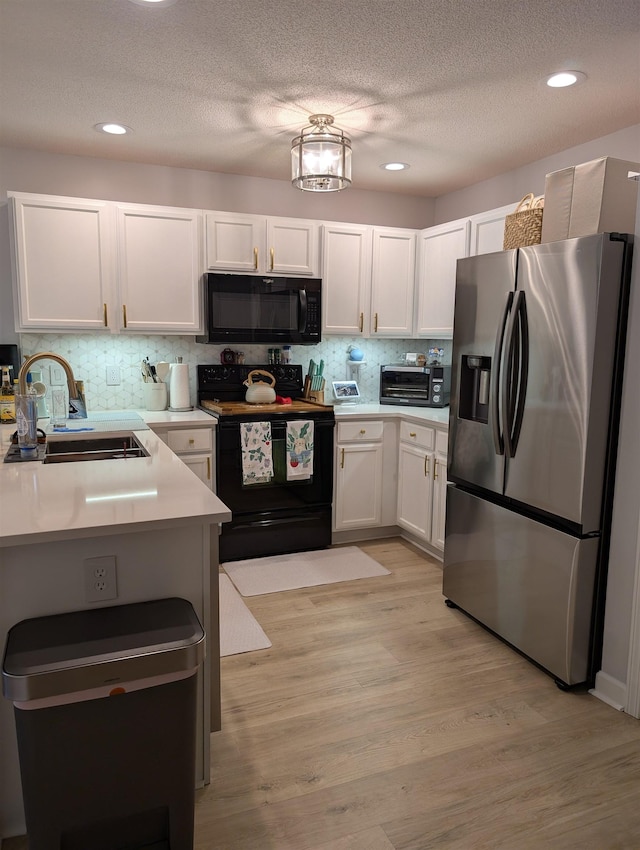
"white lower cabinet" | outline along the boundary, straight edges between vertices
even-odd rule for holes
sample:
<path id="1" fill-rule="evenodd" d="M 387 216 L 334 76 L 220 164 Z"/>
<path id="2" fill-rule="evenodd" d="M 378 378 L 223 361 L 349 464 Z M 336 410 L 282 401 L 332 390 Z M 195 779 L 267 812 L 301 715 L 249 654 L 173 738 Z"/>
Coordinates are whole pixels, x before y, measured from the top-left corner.
<path id="1" fill-rule="evenodd" d="M 436 430 L 436 449 L 434 460 L 432 507 L 432 517 L 431 540 L 432 546 L 444 552 L 445 536 L 446 503 L 448 432 Z"/>
<path id="2" fill-rule="evenodd" d="M 334 531 L 340 531 L 379 526 L 382 519 L 383 435 L 384 429 L 382 420 L 360 420 L 337 423 L 335 479 Z"/>
<path id="3" fill-rule="evenodd" d="M 171 428 L 153 427 L 154 431 L 195 474 L 211 489 L 215 491 L 214 444 L 214 428 L 206 427 Z"/>
<path id="4" fill-rule="evenodd" d="M 446 484 L 447 432 L 403 420 L 400 425 L 400 435 L 398 459 L 398 483 L 397 524 L 420 540 L 439 550 L 444 550 L 444 533 Z"/>

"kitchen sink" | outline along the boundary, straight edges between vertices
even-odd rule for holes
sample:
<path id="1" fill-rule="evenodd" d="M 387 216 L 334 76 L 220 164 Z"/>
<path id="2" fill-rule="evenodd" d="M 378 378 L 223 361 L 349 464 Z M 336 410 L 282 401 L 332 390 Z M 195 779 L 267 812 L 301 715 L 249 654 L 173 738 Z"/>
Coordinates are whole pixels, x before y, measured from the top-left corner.
<path id="1" fill-rule="evenodd" d="M 48 440 L 44 457 L 43 463 L 58 463 L 87 461 L 109 459 L 126 459 L 147 457 L 150 455 L 133 434 L 121 434 L 117 435 L 94 436 L 68 439 Z"/>

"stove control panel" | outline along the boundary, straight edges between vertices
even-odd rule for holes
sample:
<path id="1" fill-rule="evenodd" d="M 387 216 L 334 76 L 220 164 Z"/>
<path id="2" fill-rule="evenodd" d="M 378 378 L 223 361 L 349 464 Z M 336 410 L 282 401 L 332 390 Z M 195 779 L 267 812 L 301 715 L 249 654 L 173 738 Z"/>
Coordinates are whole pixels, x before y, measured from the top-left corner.
<path id="1" fill-rule="evenodd" d="M 206 364 L 197 366 L 198 392 L 199 399 L 243 400 L 246 392 L 244 384 L 250 372 L 254 370 L 260 370 L 270 373 L 276 380 L 276 393 L 280 395 L 298 398 L 302 395 L 303 386 L 302 365 L 296 364 L 259 365 L 236 364 Z"/>

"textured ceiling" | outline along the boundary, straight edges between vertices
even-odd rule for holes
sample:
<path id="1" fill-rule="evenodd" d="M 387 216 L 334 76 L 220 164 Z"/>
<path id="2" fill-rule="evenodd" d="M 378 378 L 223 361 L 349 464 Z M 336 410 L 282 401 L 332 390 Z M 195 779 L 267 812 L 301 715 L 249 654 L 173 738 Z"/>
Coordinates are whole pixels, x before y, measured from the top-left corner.
<path id="1" fill-rule="evenodd" d="M 166 8 L 143 7 L 127 0 L 0 0 L 0 145 L 290 180 L 290 141 L 313 112 L 329 112 L 353 140 L 353 186 L 417 195 L 438 196 L 640 122 L 640 0 L 327 0 L 179 0 Z M 546 74 L 564 68 L 586 72 L 588 81 L 571 89 L 553 90 L 543 85 Z M 117 120 L 135 130 L 127 137 L 106 137 L 92 129 L 94 123 Z M 391 159 L 411 163 L 404 173 L 383 172 L 378 165 Z"/>

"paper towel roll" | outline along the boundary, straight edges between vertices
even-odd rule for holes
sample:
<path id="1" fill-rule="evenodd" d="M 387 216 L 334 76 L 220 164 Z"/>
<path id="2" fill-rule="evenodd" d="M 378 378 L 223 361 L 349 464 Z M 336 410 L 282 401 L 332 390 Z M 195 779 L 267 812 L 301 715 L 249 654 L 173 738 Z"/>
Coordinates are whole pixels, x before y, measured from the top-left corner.
<path id="1" fill-rule="evenodd" d="M 169 410 L 174 411 L 182 411 L 191 410 L 189 384 L 189 369 L 188 364 L 178 363 L 173 363 L 171 367 L 169 379 Z"/>

